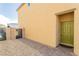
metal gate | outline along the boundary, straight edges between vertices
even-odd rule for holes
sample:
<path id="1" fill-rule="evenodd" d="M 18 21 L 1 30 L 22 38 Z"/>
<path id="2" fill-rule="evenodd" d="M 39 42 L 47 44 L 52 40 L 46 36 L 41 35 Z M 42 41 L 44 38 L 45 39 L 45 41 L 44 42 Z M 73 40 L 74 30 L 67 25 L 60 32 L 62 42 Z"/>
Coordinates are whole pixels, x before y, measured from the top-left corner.
<path id="1" fill-rule="evenodd" d="M 16 29 L 16 39 L 21 38 L 22 38 L 22 29 Z"/>

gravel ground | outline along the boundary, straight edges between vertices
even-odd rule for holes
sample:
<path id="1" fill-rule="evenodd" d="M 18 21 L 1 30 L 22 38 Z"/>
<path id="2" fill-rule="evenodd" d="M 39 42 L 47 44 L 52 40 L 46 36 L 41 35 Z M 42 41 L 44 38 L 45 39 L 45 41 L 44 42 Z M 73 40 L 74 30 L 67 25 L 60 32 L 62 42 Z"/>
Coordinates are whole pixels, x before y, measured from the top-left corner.
<path id="1" fill-rule="evenodd" d="M 74 55 L 72 51 L 74 50 L 72 48 L 64 47 L 60 46 L 56 48 L 52 48 L 41 44 L 30 40 L 18 39 L 14 40 L 10 40 L 0 41 L 0 56 L 73 56 Z"/>

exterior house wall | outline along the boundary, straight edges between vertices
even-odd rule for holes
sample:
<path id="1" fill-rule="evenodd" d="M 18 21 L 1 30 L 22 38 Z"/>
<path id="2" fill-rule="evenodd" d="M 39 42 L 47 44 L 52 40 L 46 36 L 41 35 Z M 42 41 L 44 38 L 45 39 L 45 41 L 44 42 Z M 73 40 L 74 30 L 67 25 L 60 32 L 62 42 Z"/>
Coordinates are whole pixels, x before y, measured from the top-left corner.
<path id="1" fill-rule="evenodd" d="M 78 40 L 79 36 L 78 37 L 79 33 L 79 26 L 78 28 L 79 22 L 79 4 L 50 4 L 52 3 L 48 4 L 39 4 L 35 3 L 37 4 L 30 4 L 30 6 L 27 6 L 27 4 L 23 4 L 18 10 L 18 17 L 19 21 L 18 19 L 19 23 L 19 26 L 25 29 L 25 38 L 27 38 L 43 44 L 53 47 L 56 47 L 59 43 L 59 30 L 58 26 L 59 28 L 59 23 L 58 16 L 55 14 L 60 13 L 60 14 L 64 11 L 69 10 L 75 8 L 77 9 L 74 11 L 74 50 L 75 54 L 79 55 L 79 38 Z"/>
<path id="2" fill-rule="evenodd" d="M 11 36 L 10 32 L 11 34 L 10 28 L 6 28 L 6 38 L 7 40 L 11 40 L 11 37 L 10 34 Z"/>
<path id="3" fill-rule="evenodd" d="M 16 38 L 16 29 L 14 28 L 6 28 L 6 40 L 15 40 Z"/>
<path id="4" fill-rule="evenodd" d="M 74 53 L 77 55 L 79 55 L 79 8 L 75 11 L 74 18 L 75 16 L 74 20 L 75 18 L 74 23 Z"/>

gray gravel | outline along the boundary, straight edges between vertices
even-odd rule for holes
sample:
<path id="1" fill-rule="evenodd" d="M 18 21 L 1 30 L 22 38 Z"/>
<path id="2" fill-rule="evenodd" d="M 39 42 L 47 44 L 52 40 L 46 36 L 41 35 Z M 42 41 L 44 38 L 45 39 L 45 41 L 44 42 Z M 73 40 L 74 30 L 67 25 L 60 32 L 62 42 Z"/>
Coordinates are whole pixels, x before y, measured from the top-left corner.
<path id="1" fill-rule="evenodd" d="M 15 40 L 10 40 L 0 41 L 0 56 L 73 56 L 74 55 L 73 50 L 73 48 L 64 47 L 60 46 L 56 48 L 49 47 L 36 42 L 30 40 L 22 39 L 17 39 Z"/>

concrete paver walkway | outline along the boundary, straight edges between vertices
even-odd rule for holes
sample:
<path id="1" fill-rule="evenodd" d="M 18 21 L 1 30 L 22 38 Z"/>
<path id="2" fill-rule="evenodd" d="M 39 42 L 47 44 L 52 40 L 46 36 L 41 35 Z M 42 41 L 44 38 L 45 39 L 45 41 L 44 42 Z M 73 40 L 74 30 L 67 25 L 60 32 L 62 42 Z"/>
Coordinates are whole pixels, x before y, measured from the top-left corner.
<path id="1" fill-rule="evenodd" d="M 18 39 L 14 40 L 10 40 L 0 41 L 0 55 L 5 56 L 73 56 L 74 54 L 73 55 L 72 51 L 74 49 L 65 47 L 60 46 L 56 48 L 54 48 L 48 47 L 38 43 L 34 42 L 30 40 Z"/>

